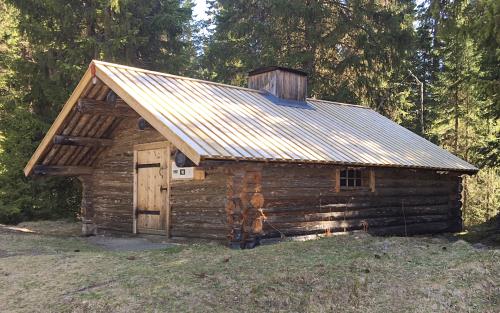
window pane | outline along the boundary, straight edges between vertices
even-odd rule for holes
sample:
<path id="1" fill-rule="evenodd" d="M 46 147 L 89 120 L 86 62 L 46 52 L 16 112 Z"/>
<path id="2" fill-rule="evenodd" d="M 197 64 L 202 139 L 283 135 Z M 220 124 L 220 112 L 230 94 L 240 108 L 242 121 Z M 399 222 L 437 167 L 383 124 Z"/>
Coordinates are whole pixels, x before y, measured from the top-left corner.
<path id="1" fill-rule="evenodd" d="M 340 170 L 340 186 L 345 187 L 361 187 L 362 185 L 362 171 L 364 170 L 358 169 L 343 169 L 345 170 Z"/>

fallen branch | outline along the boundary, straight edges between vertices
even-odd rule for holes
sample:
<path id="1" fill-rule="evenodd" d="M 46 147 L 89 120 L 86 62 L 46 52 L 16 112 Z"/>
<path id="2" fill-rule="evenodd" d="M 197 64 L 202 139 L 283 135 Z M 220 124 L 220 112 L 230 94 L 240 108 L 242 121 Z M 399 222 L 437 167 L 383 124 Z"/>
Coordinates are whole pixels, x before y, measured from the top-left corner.
<path id="1" fill-rule="evenodd" d="M 68 292 L 62 295 L 67 295 L 76 293 L 81 292 L 87 291 L 92 289 L 105 286 L 110 284 L 116 281 L 117 280 L 111 280 L 107 281 L 99 283 L 95 283 L 81 288 L 73 291 Z"/>

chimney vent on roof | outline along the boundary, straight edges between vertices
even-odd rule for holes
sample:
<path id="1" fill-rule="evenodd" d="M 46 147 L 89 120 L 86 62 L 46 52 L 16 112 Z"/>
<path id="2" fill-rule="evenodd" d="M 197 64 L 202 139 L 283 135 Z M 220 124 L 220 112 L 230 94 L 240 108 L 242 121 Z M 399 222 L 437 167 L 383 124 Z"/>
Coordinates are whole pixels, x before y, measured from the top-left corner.
<path id="1" fill-rule="evenodd" d="M 257 69 L 253 71 L 249 72 L 248 83 L 248 88 L 259 90 L 265 90 L 277 97 L 286 100 L 305 101 L 307 97 L 307 73 L 298 70 L 275 66 L 270 66 Z"/>

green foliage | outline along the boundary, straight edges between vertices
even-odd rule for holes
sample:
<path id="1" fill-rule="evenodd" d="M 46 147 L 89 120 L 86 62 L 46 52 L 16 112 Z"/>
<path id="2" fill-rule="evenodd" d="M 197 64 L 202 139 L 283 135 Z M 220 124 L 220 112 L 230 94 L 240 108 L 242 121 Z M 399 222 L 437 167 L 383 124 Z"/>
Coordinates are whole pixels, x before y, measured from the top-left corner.
<path id="1" fill-rule="evenodd" d="M 79 204 L 79 184 L 75 179 L 61 178 L 34 179 L 24 177 L 22 170 L 33 152 L 92 59 L 99 59 L 181 74 L 189 74 L 191 61 L 194 55 L 194 48 L 189 39 L 191 31 L 191 1 L 163 0 L 110 1 L 106 0 L 86 1 L 38 0 L 34 1 L 14 0 L 0 0 L 0 200 L 0 222 L 15 222 L 27 219 L 54 217 L 77 214 Z"/>
<path id="2" fill-rule="evenodd" d="M 498 31 L 500 11 L 500 6 L 497 1 L 432 1 L 421 9 L 422 23 L 419 30 L 421 48 L 420 61 L 424 70 L 428 93 L 429 136 L 442 146 L 470 162 L 484 168 L 474 177 L 464 180 L 464 220 L 466 224 L 477 224 L 497 214 L 500 203 L 497 193 L 500 182 L 499 165 L 500 104 L 498 91 L 500 84 L 500 55 L 497 50 L 500 43 L 500 35 Z"/>
<path id="3" fill-rule="evenodd" d="M 489 168 L 487 167 L 480 170 L 477 175 L 472 178 L 468 178 L 466 186 L 465 196 L 467 200 L 467 206 L 464 208 L 463 213 L 464 223 L 467 225 L 479 224 L 495 216 L 500 213 L 500 170 L 497 168 Z"/>

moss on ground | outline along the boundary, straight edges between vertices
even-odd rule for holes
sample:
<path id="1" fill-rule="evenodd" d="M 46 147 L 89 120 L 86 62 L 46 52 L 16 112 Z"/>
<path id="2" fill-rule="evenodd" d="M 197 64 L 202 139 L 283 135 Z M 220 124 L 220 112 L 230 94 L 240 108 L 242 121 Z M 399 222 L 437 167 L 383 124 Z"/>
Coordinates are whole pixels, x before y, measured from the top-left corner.
<path id="1" fill-rule="evenodd" d="M 104 251 L 88 244 L 83 238 L 54 236 L 37 233 L 0 232 L 0 312 L 333 312 L 497 312 L 500 305 L 500 250 L 476 249 L 463 240 L 451 242 L 443 237 L 372 237 L 364 234 L 339 236 L 304 242 L 289 242 L 259 247 L 252 250 L 232 250 L 216 244 L 198 244 L 179 246 L 170 249 L 136 252 L 114 252 Z"/>

